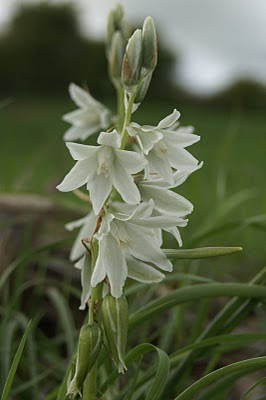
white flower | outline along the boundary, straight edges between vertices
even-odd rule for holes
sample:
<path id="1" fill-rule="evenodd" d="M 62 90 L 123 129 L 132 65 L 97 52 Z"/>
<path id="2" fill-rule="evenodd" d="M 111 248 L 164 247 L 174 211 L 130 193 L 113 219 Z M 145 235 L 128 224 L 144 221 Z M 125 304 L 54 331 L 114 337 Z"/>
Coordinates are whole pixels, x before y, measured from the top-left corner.
<path id="1" fill-rule="evenodd" d="M 85 249 L 82 243 L 82 239 L 87 238 L 91 238 L 95 230 L 97 222 L 97 217 L 92 210 L 89 214 L 82 218 L 78 220 L 71 222 L 70 222 L 65 226 L 67 230 L 71 231 L 76 228 L 81 228 L 78 235 L 77 236 L 73 245 L 70 254 L 70 259 L 71 261 L 75 261 L 81 258 L 84 253 Z M 80 267 L 78 263 L 77 268 Z"/>
<path id="2" fill-rule="evenodd" d="M 89 191 L 93 207 L 94 213 L 98 215 L 100 211 L 111 192 L 113 185 L 124 201 L 130 204 L 138 204 L 140 201 L 140 194 L 131 174 L 134 174 L 142 170 L 146 164 L 146 162 L 141 155 L 135 152 L 122 150 L 119 150 L 121 137 L 114 129 L 111 133 L 103 132 L 98 136 L 98 143 L 102 146 L 91 146 L 73 143 L 66 143 L 72 156 L 77 162 L 70 172 L 66 176 L 61 184 L 57 186 L 58 190 L 65 192 L 74 190 L 86 184 Z"/>
<path id="3" fill-rule="evenodd" d="M 63 120 L 73 125 L 65 132 L 64 136 L 64 140 L 68 141 L 79 140 L 85 140 L 90 136 L 98 131 L 107 129 L 110 125 L 111 121 L 111 112 L 102 104 L 94 99 L 88 92 L 84 90 L 80 87 L 73 83 L 69 84 L 69 92 L 71 98 L 76 104 L 80 108 L 72 112 L 68 113 L 63 116 Z"/>
<path id="4" fill-rule="evenodd" d="M 149 162 L 149 166 L 160 174 L 168 183 L 173 184 L 174 182 L 172 167 L 173 168 L 180 171 L 188 171 L 193 170 L 198 166 L 198 162 L 185 148 L 200 140 L 199 136 L 193 134 L 193 127 L 178 127 L 177 121 L 181 114 L 175 109 L 172 114 L 160 121 L 158 125 L 154 127 L 147 125 L 141 126 L 133 122 L 128 129 L 129 134 L 132 136 L 136 136 L 142 151 Z"/>
<path id="5" fill-rule="evenodd" d="M 176 227 L 176 225 L 183 225 L 188 222 L 178 217 L 163 215 L 153 216 L 153 201 L 151 200 L 147 203 L 142 203 L 137 206 L 131 206 L 127 204 L 119 203 L 114 204 L 110 214 L 106 214 L 103 219 L 103 223 L 96 237 L 99 241 L 99 252 L 91 280 L 92 287 L 94 287 L 107 276 L 111 287 L 111 294 L 115 297 L 121 297 L 124 284 L 127 277 L 143 282 L 159 282 L 165 276 L 154 267 L 167 271 L 172 271 L 172 265 L 160 247 L 162 244 L 161 228 L 167 230 Z"/>

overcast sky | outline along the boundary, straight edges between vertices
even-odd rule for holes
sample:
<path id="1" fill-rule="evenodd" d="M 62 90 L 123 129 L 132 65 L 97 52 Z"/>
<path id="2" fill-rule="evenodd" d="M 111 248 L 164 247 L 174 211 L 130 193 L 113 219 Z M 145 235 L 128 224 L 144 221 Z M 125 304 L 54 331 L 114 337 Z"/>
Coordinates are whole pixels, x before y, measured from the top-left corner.
<path id="1" fill-rule="evenodd" d="M 143 20 L 145 16 L 149 15 L 153 16 L 161 34 L 161 39 L 168 44 L 171 49 L 179 55 L 179 70 L 175 73 L 180 82 L 189 89 L 201 93 L 210 93 L 231 82 L 237 77 L 250 77 L 266 83 L 266 0 L 121 0 L 130 19 L 134 21 Z M 98 37 L 104 36 L 107 13 L 116 4 L 118 0 L 47 0 L 52 3 L 67 3 L 74 4 L 80 12 L 82 27 L 85 32 Z M 30 2 L 38 4 L 39 0 L 0 0 L 0 25 L 4 27 L 17 4 Z"/>

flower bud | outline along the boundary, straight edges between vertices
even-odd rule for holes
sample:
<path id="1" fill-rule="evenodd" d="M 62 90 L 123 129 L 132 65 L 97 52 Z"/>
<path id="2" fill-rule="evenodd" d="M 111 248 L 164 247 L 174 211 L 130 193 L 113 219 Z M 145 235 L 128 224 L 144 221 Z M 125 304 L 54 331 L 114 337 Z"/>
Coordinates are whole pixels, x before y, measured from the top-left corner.
<path id="1" fill-rule="evenodd" d="M 120 81 L 121 77 L 121 71 L 124 52 L 125 47 L 121 32 L 117 31 L 113 36 L 112 42 L 108 59 L 109 61 L 109 74 L 111 79 L 116 86 Z"/>
<path id="2" fill-rule="evenodd" d="M 141 72 L 142 62 L 142 33 L 140 29 L 137 29 L 133 34 L 129 40 L 127 45 L 123 60 L 122 69 L 122 84 L 127 87 L 131 87 L 137 85 L 139 82 Z"/>
<path id="3" fill-rule="evenodd" d="M 116 298 L 108 294 L 104 299 L 102 305 L 102 317 L 103 325 L 108 347 L 116 364 L 118 368 L 118 373 L 124 373 L 124 370 L 127 369 L 124 362 L 124 358 L 125 354 L 127 341 L 128 321 L 128 306 L 127 301 L 125 296 L 123 296 Z"/>
<path id="4" fill-rule="evenodd" d="M 116 88 L 121 82 L 121 75 L 122 63 L 127 41 L 131 34 L 131 30 L 127 20 L 124 16 L 124 12 L 121 4 L 118 4 L 115 9 L 110 12 L 108 18 L 107 28 L 106 47 L 106 52 L 108 63 L 109 74 L 111 79 L 113 83 Z"/>
<path id="5" fill-rule="evenodd" d="M 142 43 L 143 53 L 142 62 L 142 66 L 144 70 L 144 74 L 154 71 L 157 64 L 158 57 L 158 53 L 157 36 L 154 22 L 152 17 L 147 17 L 144 22 L 142 32 Z"/>
<path id="6" fill-rule="evenodd" d="M 141 84 L 136 96 L 135 101 L 136 104 L 140 104 L 144 99 L 148 90 L 152 76 L 152 72 L 151 72 L 147 75 L 146 75 Z"/>
<path id="7" fill-rule="evenodd" d="M 101 349 L 102 343 L 102 328 L 96 323 L 91 324 L 87 324 L 83 326 L 80 331 L 78 346 L 77 356 L 74 376 L 68 387 L 68 394 L 77 394 L 81 395 L 81 391 L 86 377 L 96 361 L 99 355 Z"/>

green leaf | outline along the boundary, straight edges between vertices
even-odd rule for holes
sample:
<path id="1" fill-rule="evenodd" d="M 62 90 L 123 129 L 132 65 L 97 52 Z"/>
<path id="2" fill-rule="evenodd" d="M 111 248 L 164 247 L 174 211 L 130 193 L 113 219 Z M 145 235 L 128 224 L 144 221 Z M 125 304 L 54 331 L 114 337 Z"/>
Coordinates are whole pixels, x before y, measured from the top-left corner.
<path id="1" fill-rule="evenodd" d="M 227 255 L 235 253 L 243 250 L 242 247 L 201 247 L 203 248 L 185 249 L 163 249 L 164 253 L 170 258 L 185 259 L 200 259 L 214 257 Z"/>
<path id="2" fill-rule="evenodd" d="M 265 341 L 266 337 L 266 334 L 232 334 L 230 335 L 222 335 L 213 337 L 203 340 L 200 342 L 191 344 L 182 348 L 169 356 L 171 369 L 179 366 L 180 362 L 189 352 L 201 349 L 207 349 L 212 346 L 223 343 L 237 343 L 239 347 L 245 346 L 249 344 L 254 343 L 258 341 Z M 142 378 L 138 381 L 138 387 L 142 385 L 154 376 L 155 372 L 154 367 L 151 367 Z"/>
<path id="3" fill-rule="evenodd" d="M 180 304 L 197 300 L 201 300 L 205 298 L 225 297 L 227 296 L 231 297 L 236 296 L 242 298 L 247 298 L 266 299 L 266 288 L 258 285 L 254 285 L 235 283 L 209 283 L 207 284 L 202 284 L 184 287 L 176 290 L 158 299 L 152 301 L 131 315 L 129 326 L 132 328 L 140 324 L 140 323 L 165 310 Z"/>
<path id="4" fill-rule="evenodd" d="M 258 381 L 253 385 L 250 388 L 240 399 L 241 400 L 245 399 L 256 387 L 263 383 L 263 385 L 266 385 L 266 377 L 263 378 Z"/>
<path id="5" fill-rule="evenodd" d="M 65 239 L 42 246 L 38 247 L 32 251 L 26 252 L 9 265 L 5 270 L 1 276 L 0 281 L 0 291 L 5 284 L 8 278 L 19 265 L 26 260 L 32 259 L 33 257 L 42 252 L 49 250 L 49 249 L 59 247 L 69 241 L 69 239 Z"/>
<path id="6" fill-rule="evenodd" d="M 251 372 L 266 367 L 266 357 L 256 357 L 258 358 L 249 359 L 234 363 L 219 369 L 205 376 L 197 381 L 175 398 L 174 400 L 191 400 L 196 393 L 204 387 L 221 378 L 236 372 L 241 371 L 249 370 Z"/>
<path id="7" fill-rule="evenodd" d="M 48 295 L 54 304 L 57 310 L 58 316 L 65 334 L 66 341 L 68 352 L 69 360 L 74 352 L 75 342 L 75 328 L 73 318 L 71 312 L 67 303 L 64 298 L 59 291 L 55 288 L 48 288 Z"/>
<path id="8" fill-rule="evenodd" d="M 158 399 L 162 392 L 166 384 L 170 369 L 170 361 L 168 355 L 164 351 L 153 345 L 148 343 L 144 343 L 137 346 L 128 353 L 125 359 L 126 366 L 129 366 L 135 361 L 141 357 L 146 353 L 150 351 L 157 351 L 158 357 L 158 365 L 156 371 L 155 376 L 148 390 L 146 395 L 145 400 L 154 400 Z M 99 392 L 102 394 L 106 391 L 108 387 L 119 375 L 116 371 L 110 375 L 108 379 L 104 382 Z"/>
<path id="9" fill-rule="evenodd" d="M 12 363 L 6 382 L 4 388 L 1 398 L 1 400 L 7 400 L 8 398 L 9 392 L 13 382 L 18 365 L 22 355 L 27 338 L 28 335 L 31 327 L 31 321 L 30 321 L 26 330 L 21 340 L 18 348 Z"/>

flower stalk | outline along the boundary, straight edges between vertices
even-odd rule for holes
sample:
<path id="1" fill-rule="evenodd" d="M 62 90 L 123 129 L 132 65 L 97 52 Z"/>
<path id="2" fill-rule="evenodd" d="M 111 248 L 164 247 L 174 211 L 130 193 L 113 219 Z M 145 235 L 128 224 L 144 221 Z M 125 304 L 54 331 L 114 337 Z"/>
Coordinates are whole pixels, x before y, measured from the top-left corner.
<path id="1" fill-rule="evenodd" d="M 187 225 L 187 215 L 193 211 L 193 204 L 172 190 L 180 185 L 195 171 L 202 166 L 185 148 L 200 140 L 199 136 L 193 134 L 193 127 L 179 127 L 180 113 L 176 110 L 159 122 L 157 126 L 146 125 L 141 126 L 132 120 L 132 116 L 143 100 L 149 87 L 153 72 L 157 64 L 157 35 L 153 19 L 149 16 L 145 19 L 142 29 L 137 29 L 130 38 L 128 26 L 121 5 L 109 14 L 106 54 L 107 53 L 109 75 L 116 90 L 117 98 L 117 116 L 112 116 L 110 111 L 87 92 L 74 84 L 70 84 L 70 96 L 80 109 L 65 115 L 64 119 L 73 125 L 65 134 L 65 140 L 85 140 L 91 135 L 98 132 L 97 146 L 70 142 L 65 143 L 76 163 L 57 188 L 64 192 L 72 191 L 81 199 L 91 204 L 92 209 L 85 217 L 67 224 L 67 229 L 81 228 L 70 254 L 70 258 L 81 271 L 82 292 L 80 309 L 84 310 L 88 306 L 88 327 L 99 327 L 103 330 L 108 354 L 114 361 L 119 373 L 124 373 L 127 368 L 124 361 L 127 341 L 128 309 L 127 302 L 123 292 L 127 277 L 143 283 L 159 283 L 165 278 L 164 272 L 172 272 L 173 266 L 161 247 L 163 242 L 162 231 L 172 234 L 179 246 L 183 246 L 179 229 Z M 84 369 L 78 376 L 82 377 L 82 389 L 79 382 L 77 391 L 86 400 L 96 400 L 98 371 L 97 359 L 93 360 L 93 364 L 88 368 L 86 362 Z M 89 195 L 85 194 L 78 189 L 86 184 Z M 92 336 L 88 335 L 88 346 L 93 346 Z M 70 386 L 69 393 L 74 393 L 75 375 L 72 379 L 74 389 Z M 109 128 L 115 125 L 116 129 Z M 135 179 L 137 173 L 139 178 Z"/>

